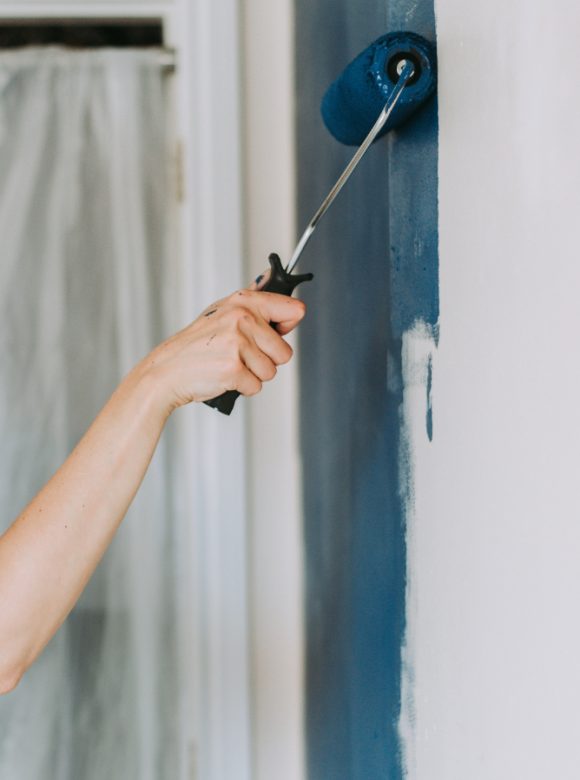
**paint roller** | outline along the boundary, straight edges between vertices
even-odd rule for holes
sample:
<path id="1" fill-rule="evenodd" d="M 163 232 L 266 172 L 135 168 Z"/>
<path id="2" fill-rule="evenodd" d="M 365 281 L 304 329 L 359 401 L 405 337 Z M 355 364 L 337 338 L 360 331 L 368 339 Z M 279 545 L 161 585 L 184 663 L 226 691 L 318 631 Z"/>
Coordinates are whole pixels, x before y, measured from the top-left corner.
<path id="1" fill-rule="evenodd" d="M 301 237 L 289 263 L 284 268 L 278 254 L 269 255 L 270 275 L 262 290 L 290 296 L 298 285 L 313 278 L 312 274 L 291 274 L 320 220 L 328 210 L 362 158 L 374 141 L 390 131 L 402 127 L 434 92 L 436 84 L 436 54 L 434 46 L 421 36 L 407 32 L 395 32 L 380 37 L 355 58 L 329 87 L 322 100 L 321 111 L 325 125 L 332 135 L 343 144 L 359 146 L 357 151 L 312 218 Z M 227 391 L 221 395 L 204 403 L 227 415 L 231 413 L 240 394 L 236 391 Z"/>

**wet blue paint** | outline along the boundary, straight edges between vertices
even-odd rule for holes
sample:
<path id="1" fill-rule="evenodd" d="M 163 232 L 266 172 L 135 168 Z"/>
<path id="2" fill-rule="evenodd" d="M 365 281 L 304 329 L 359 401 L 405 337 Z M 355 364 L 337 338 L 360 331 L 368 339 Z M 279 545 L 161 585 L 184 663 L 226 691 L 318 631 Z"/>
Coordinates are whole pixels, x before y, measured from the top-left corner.
<path id="1" fill-rule="evenodd" d="M 435 49 L 430 42 L 412 33 L 397 32 L 381 36 L 356 57 L 330 86 L 323 97 L 321 105 L 322 116 L 328 130 L 339 142 L 350 145 L 360 145 L 369 132 L 394 90 L 398 77 L 394 64 L 406 57 L 411 58 L 416 68 L 416 77 L 406 86 L 389 119 L 377 137 L 381 137 L 390 131 L 401 126 L 413 115 L 434 92 L 436 84 L 436 56 Z"/>
<path id="2" fill-rule="evenodd" d="M 391 296 L 393 336 L 399 338 L 419 320 L 428 324 L 436 341 L 439 316 L 438 207 L 438 175 L 437 171 L 438 151 L 438 122 L 436 94 L 405 128 L 388 136 L 389 152 L 389 175 L 388 180 L 391 230 L 390 234 Z M 435 20 L 432 0 L 422 0 L 410 6 L 407 0 L 395 0 L 389 4 L 389 23 L 391 27 L 403 24 L 431 41 L 435 41 Z"/>
<path id="3" fill-rule="evenodd" d="M 317 269 L 317 281 L 302 292 L 309 312 L 300 330 L 301 436 L 304 467 L 306 658 L 306 728 L 308 777 L 312 780 L 400 780 L 403 776 L 398 730 L 401 701 L 401 649 L 405 635 L 406 555 L 405 498 L 412 486 L 412 468 L 403 423 L 402 339 L 405 332 L 421 319 L 436 333 L 439 308 L 437 257 L 437 110 L 432 100 L 405 125 L 376 143 L 321 225 L 300 262 L 303 270 Z M 346 0 L 297 0 L 298 223 L 304 226 L 353 152 L 330 138 L 319 117 L 320 98 L 347 63 L 386 30 L 410 29 L 434 42 L 433 0 L 418 0 L 416 7 L 398 0 L 356 3 Z"/>

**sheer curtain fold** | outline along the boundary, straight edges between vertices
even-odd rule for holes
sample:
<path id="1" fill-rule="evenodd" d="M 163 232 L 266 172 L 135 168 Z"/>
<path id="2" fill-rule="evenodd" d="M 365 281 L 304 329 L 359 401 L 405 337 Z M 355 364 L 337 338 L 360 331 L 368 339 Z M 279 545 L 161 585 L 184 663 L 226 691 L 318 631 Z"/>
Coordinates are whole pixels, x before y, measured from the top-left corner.
<path id="1" fill-rule="evenodd" d="M 171 245 L 172 205 L 168 147 L 166 91 L 162 72 L 154 52 L 102 50 L 93 52 L 34 49 L 0 54 L 0 500 L 4 528 L 68 454 L 123 374 L 173 328 L 177 302 L 172 298 L 178 271 Z M 181 684 L 176 620 L 179 522 L 172 495 L 176 485 L 170 466 L 178 456 L 177 441 L 169 430 L 125 522 L 77 608 L 14 693 L 0 699 L 0 777 L 15 780 L 171 780 L 182 776 L 179 714 Z"/>

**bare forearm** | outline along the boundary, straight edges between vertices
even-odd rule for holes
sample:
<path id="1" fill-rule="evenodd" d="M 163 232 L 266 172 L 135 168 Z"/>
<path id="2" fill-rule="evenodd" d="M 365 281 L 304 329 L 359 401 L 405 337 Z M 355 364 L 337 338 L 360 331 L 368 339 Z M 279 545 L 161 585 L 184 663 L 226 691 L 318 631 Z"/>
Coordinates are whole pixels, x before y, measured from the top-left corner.
<path id="1" fill-rule="evenodd" d="M 280 335 L 291 331 L 304 315 L 303 304 L 283 296 L 241 290 L 209 307 L 195 322 L 154 349 L 121 384 L 69 458 L 0 539 L 0 693 L 12 689 L 25 669 L 33 662 L 71 610 L 114 535 L 143 478 L 169 414 L 177 406 L 214 397 L 230 389 L 249 395 L 259 392 L 263 382 L 274 378 L 276 367 L 290 359 L 292 350 Z M 278 322 L 279 334 L 271 328 L 269 322 Z"/>
<path id="2" fill-rule="evenodd" d="M 38 655 L 71 610 L 115 533 L 144 476 L 168 414 L 159 401 L 155 380 L 139 366 L 119 387 L 68 459 L 0 539 L 0 643 L 0 669 L 15 681 Z"/>

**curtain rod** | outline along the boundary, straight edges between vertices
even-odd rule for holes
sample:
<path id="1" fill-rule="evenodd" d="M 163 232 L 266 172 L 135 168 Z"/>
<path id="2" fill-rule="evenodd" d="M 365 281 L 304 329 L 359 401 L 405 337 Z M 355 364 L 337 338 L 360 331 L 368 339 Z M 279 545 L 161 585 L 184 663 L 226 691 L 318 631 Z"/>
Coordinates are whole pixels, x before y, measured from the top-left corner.
<path id="1" fill-rule="evenodd" d="M 175 48 L 145 47 L 116 47 L 121 51 L 126 51 L 133 49 L 144 51 L 152 51 L 156 53 L 160 67 L 168 74 L 173 74 L 177 67 L 177 57 Z M 54 48 L 66 50 L 67 48 L 76 51 L 99 51 L 100 47 L 77 47 L 41 46 L 38 48 Z M 13 53 L 29 51 L 32 47 L 27 46 L 22 47 L 6 48 L 0 48 L 0 55 L 6 54 L 8 56 Z M 115 47 L 102 47 L 105 48 L 117 48 Z"/>

